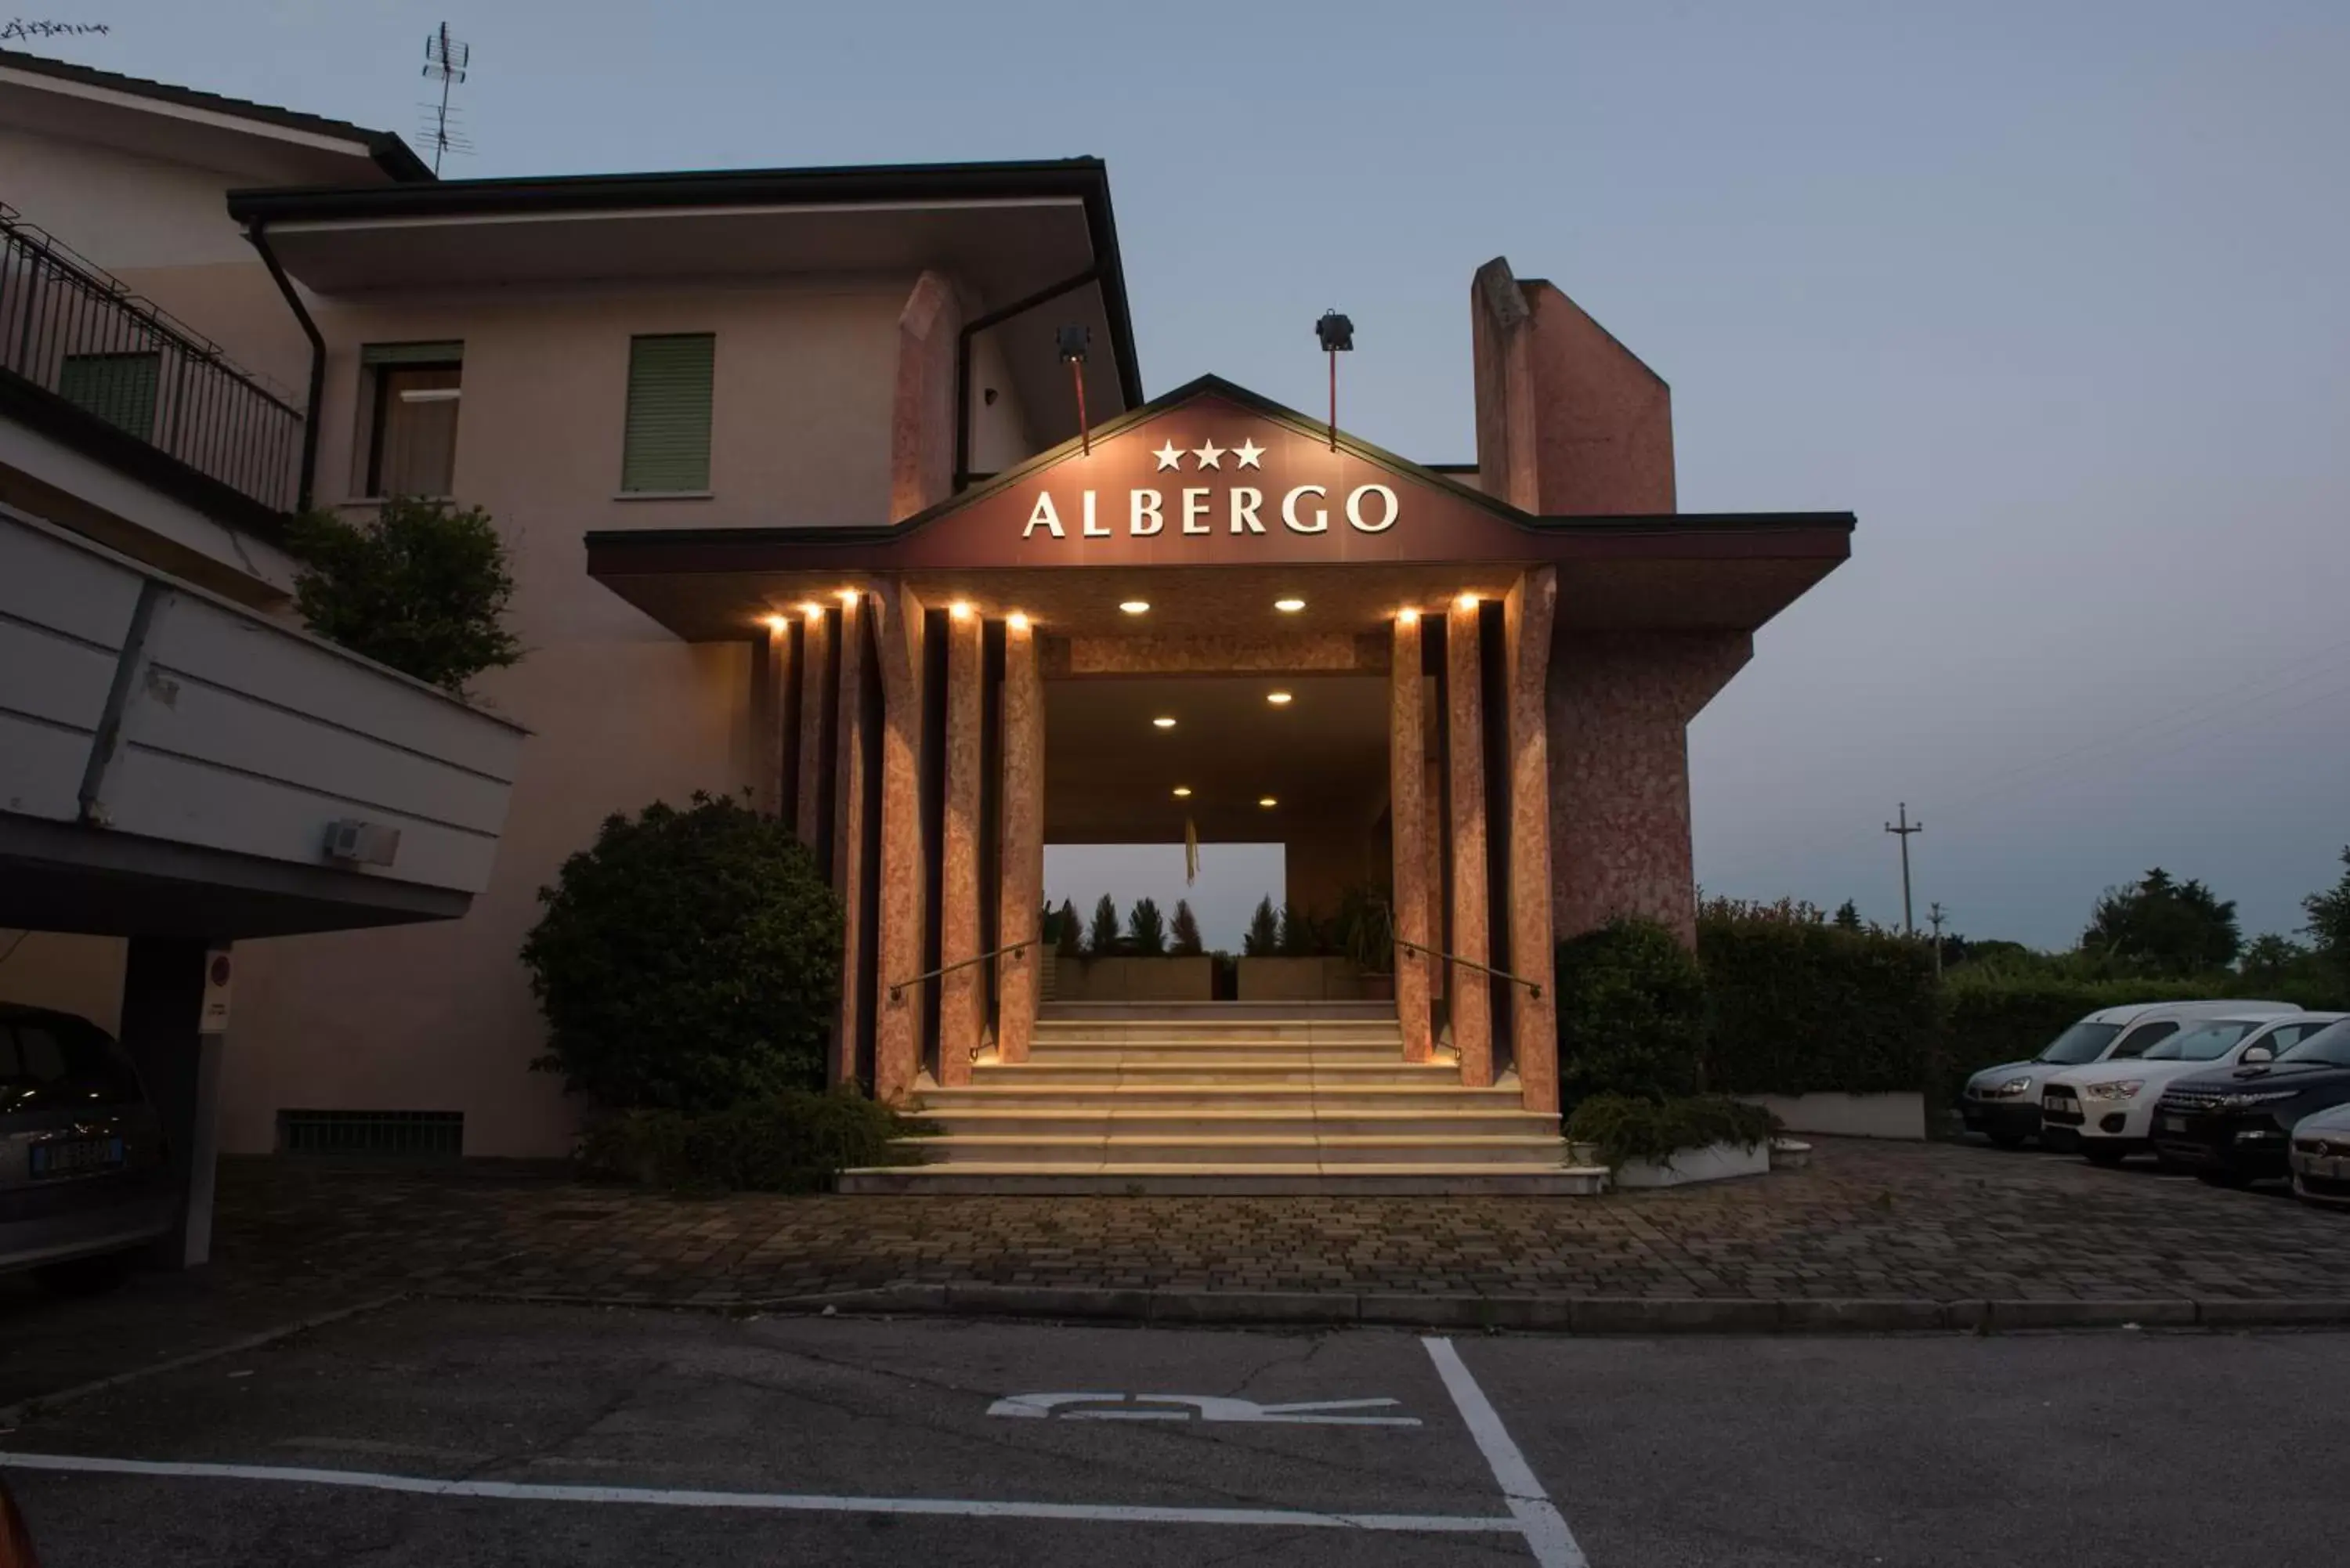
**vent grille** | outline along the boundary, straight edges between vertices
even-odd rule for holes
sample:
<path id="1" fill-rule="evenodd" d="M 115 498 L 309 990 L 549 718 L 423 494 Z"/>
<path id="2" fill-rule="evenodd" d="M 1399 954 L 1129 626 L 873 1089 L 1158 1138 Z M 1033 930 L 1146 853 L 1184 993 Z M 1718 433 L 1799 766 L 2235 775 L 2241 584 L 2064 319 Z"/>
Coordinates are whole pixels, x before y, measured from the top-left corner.
<path id="1" fill-rule="evenodd" d="M 409 1158 L 457 1158 L 463 1153 L 463 1112 L 283 1109 L 278 1112 L 279 1152 L 290 1155 L 348 1156 Z"/>

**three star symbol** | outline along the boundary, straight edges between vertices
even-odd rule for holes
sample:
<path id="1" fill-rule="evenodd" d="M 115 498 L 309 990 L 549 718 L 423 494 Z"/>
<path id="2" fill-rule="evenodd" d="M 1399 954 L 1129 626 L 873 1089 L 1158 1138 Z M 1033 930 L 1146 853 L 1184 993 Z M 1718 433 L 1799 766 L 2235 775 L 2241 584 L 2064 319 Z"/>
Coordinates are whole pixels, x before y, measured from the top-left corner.
<path id="1" fill-rule="evenodd" d="M 1261 461 L 1264 449 L 1249 440 L 1232 449 L 1218 448 L 1211 440 L 1200 448 L 1190 450 L 1188 454 L 1195 458 L 1199 468 L 1221 470 L 1221 459 L 1228 453 L 1235 457 L 1238 468 L 1261 470 Z M 1187 450 L 1177 447 L 1170 438 L 1151 453 L 1157 461 L 1157 471 L 1180 470 Z"/>

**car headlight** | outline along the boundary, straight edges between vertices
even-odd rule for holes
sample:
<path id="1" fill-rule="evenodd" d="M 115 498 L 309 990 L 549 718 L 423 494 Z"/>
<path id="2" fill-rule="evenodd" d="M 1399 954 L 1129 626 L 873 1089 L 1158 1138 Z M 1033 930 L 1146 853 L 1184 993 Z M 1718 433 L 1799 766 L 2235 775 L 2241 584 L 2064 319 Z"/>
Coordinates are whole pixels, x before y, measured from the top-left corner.
<path id="1" fill-rule="evenodd" d="M 2031 1090 L 2033 1080 L 2028 1075 L 2010 1078 L 1996 1084 L 1986 1085 L 1979 1091 L 1985 1098 L 2011 1098 L 2019 1096 Z"/>
<path id="2" fill-rule="evenodd" d="M 2125 1081 L 2089 1085 L 2084 1091 L 2086 1097 L 2100 1100 L 2125 1100 L 2136 1097 L 2144 1087 L 2144 1080 Z"/>

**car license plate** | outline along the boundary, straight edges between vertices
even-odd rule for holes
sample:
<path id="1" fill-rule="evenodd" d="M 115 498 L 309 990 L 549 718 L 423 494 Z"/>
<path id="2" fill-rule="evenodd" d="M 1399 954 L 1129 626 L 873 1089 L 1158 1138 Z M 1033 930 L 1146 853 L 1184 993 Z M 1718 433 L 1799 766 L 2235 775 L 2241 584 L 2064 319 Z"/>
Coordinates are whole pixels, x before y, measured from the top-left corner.
<path id="1" fill-rule="evenodd" d="M 2067 1096 L 2049 1095 L 2043 1096 L 2042 1104 L 2044 1112 L 2066 1112 L 2072 1110 L 2074 1102 Z"/>
<path id="2" fill-rule="evenodd" d="M 2187 1117 L 2168 1115 L 2159 1117 L 2160 1125 L 2164 1131 L 2185 1132 L 2188 1127 Z"/>
<path id="3" fill-rule="evenodd" d="M 120 1137 L 50 1141 L 31 1147 L 31 1175 L 36 1179 L 70 1176 L 120 1167 L 125 1161 L 125 1144 Z"/>

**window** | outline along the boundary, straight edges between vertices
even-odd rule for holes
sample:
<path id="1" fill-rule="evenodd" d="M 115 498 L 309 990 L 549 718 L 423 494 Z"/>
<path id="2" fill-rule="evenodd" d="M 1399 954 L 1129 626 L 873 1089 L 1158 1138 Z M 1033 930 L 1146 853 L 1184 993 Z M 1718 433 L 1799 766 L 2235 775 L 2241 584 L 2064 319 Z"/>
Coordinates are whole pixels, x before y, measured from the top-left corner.
<path id="1" fill-rule="evenodd" d="M 68 1019 L 33 1018 L 0 1023 L 0 1113 L 102 1104 L 138 1104 L 141 1098 L 136 1072 L 121 1049 L 96 1027 Z"/>
<path id="2" fill-rule="evenodd" d="M 712 334 L 639 336 L 631 339 L 621 488 L 623 493 L 696 493 L 709 490 L 714 337 Z"/>
<path id="3" fill-rule="evenodd" d="M 2044 1063 L 2070 1065 L 2087 1064 L 2098 1060 L 2107 1045 L 2119 1031 L 2117 1025 L 2084 1022 L 2071 1026 L 2040 1053 L 2036 1060 Z"/>
<path id="4" fill-rule="evenodd" d="M 150 352 L 68 354 L 61 363 L 57 389 L 59 397 L 140 440 L 151 440 L 160 376 L 160 353 Z"/>
<path id="5" fill-rule="evenodd" d="M 2113 1059 L 2134 1059 L 2142 1056 L 2150 1046 L 2178 1033 L 2180 1026 L 2178 1023 L 2166 1021 L 2144 1025 L 2135 1030 L 2117 1044 L 2112 1054 Z"/>
<path id="6" fill-rule="evenodd" d="M 364 493 L 370 497 L 394 496 L 446 497 L 453 493 L 454 448 L 462 388 L 462 342 L 372 344 L 362 348 L 363 392 L 368 411 L 368 438 Z"/>
<path id="7" fill-rule="evenodd" d="M 2259 1026 L 2256 1022 L 2230 1021 L 2204 1025 L 2168 1038 L 2143 1054 L 2143 1059 L 2152 1061 L 2214 1061 L 2225 1056 L 2239 1042 Z"/>
<path id="8" fill-rule="evenodd" d="M 2350 1023 L 2337 1023 L 2314 1032 L 2280 1055 L 2280 1059 L 2300 1064 L 2318 1064 L 2350 1067 Z"/>

